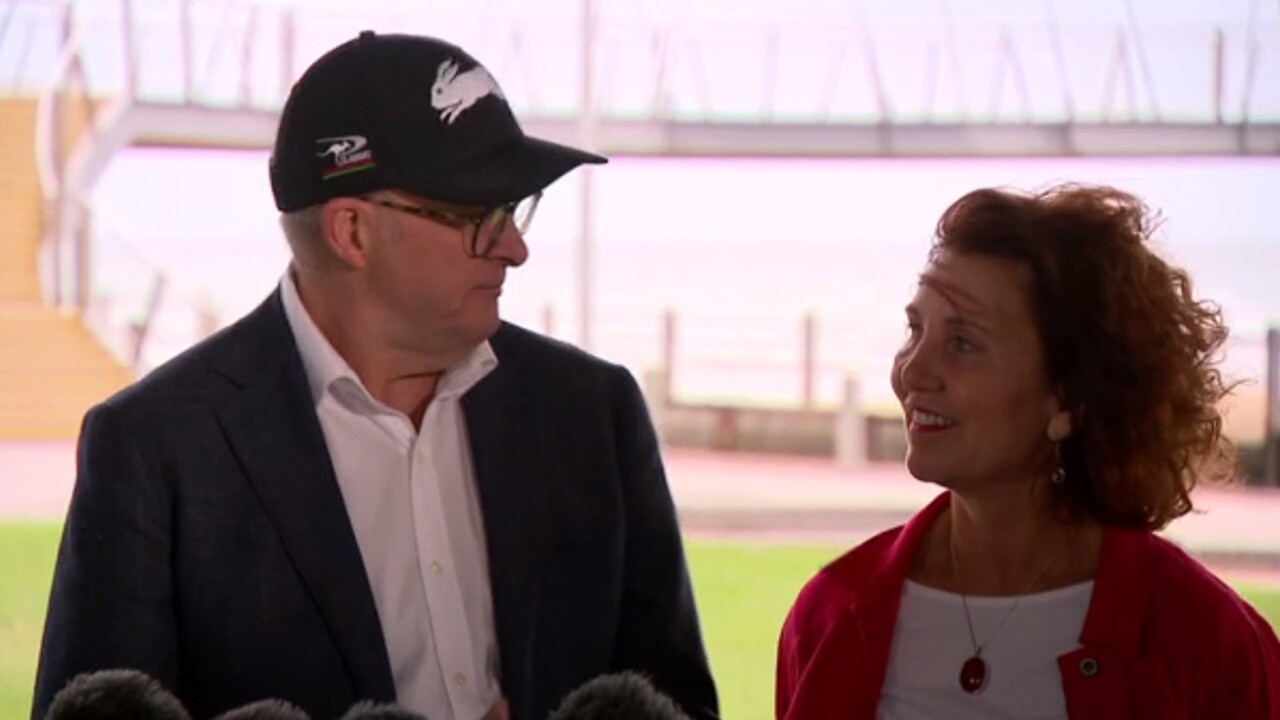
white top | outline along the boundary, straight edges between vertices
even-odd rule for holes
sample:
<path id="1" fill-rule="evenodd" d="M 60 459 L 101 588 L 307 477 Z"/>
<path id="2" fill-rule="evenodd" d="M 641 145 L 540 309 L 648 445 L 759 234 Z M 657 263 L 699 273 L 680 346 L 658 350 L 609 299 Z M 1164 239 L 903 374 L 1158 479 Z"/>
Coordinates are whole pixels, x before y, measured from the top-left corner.
<path id="1" fill-rule="evenodd" d="M 960 670 L 973 651 L 961 595 L 934 589 L 909 580 L 905 584 L 877 716 L 878 720 L 1013 720 L 1066 720 L 1067 713 L 1057 658 L 1081 646 L 1078 642 L 1093 590 L 1093 581 L 1020 597 L 968 597 L 968 604 L 975 634 L 987 667 L 986 686 L 977 694 L 966 693 L 960 686 Z M 1019 603 L 1002 627 L 997 629 L 1015 601 Z"/>
<path id="2" fill-rule="evenodd" d="M 483 523 L 460 400 L 464 393 L 498 365 L 487 341 L 442 375 L 417 433 L 409 417 L 373 398 L 350 367 L 317 328 L 301 302 L 290 271 L 281 282 L 283 307 L 302 359 L 328 449 L 374 597 L 393 674 L 398 703 L 433 720 L 477 720 L 499 699 L 498 658 Z"/>

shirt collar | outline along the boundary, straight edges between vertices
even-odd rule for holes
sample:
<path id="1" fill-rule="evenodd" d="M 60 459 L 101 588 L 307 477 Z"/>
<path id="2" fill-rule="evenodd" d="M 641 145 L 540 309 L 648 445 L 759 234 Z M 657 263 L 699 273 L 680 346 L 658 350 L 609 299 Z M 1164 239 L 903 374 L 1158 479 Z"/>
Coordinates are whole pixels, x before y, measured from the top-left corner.
<path id="1" fill-rule="evenodd" d="M 465 393 L 497 367 L 498 359 L 487 339 L 475 347 L 470 353 L 448 370 L 441 378 L 436 391 L 436 397 L 443 399 L 459 397 Z"/>
<path id="2" fill-rule="evenodd" d="M 311 392 L 313 401 L 317 403 L 338 384 L 353 385 L 371 402 L 381 406 L 369 393 L 355 372 L 330 343 L 313 321 L 301 300 L 291 267 L 280 281 L 281 297 L 286 317 L 300 354 Z M 477 345 L 462 359 L 443 374 L 437 386 L 435 396 L 439 399 L 455 398 L 463 394 L 496 368 L 498 360 L 488 340 Z"/>
<path id="3" fill-rule="evenodd" d="M 349 365 L 333 347 L 315 324 L 302 302 L 296 284 L 291 267 L 280 281 L 281 298 L 287 320 L 299 351 L 314 402 L 319 403 L 330 387 L 339 380 L 348 379 L 363 389 L 358 377 Z"/>

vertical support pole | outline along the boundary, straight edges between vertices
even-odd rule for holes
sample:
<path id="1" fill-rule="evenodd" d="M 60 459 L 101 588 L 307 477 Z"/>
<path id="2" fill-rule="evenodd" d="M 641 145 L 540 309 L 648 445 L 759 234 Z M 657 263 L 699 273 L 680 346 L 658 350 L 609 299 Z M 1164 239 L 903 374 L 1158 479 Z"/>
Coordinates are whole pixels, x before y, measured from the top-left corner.
<path id="1" fill-rule="evenodd" d="M 1068 122 L 1072 124 L 1075 120 L 1075 106 L 1070 77 L 1067 68 L 1067 62 L 1061 36 L 1061 29 L 1056 16 L 1052 0 L 1046 0 L 1046 7 L 1055 63 L 1063 93 L 1063 107 Z"/>
<path id="2" fill-rule="evenodd" d="M 65 194 L 62 190 L 65 181 L 68 140 L 65 130 L 65 110 L 69 94 L 67 90 L 73 75 L 69 68 L 66 76 L 55 80 L 60 85 L 51 91 L 48 133 L 58 193 L 52 198 L 46 197 L 45 202 L 42 231 L 48 254 L 48 273 L 51 301 L 56 308 L 65 309 L 68 295 L 65 267 L 65 250 L 62 231 L 65 214 L 64 210 Z M 69 2 L 64 8 L 62 17 L 60 47 L 68 47 L 74 34 L 75 16 L 73 6 Z"/>
<path id="3" fill-rule="evenodd" d="M 295 52 L 294 11 L 292 6 L 286 6 L 281 11 L 279 27 L 280 40 L 279 45 L 280 54 L 279 95 L 282 100 L 287 99 L 294 80 L 294 56 Z"/>
<path id="4" fill-rule="evenodd" d="M 1244 85 L 1241 99 L 1240 122 L 1245 124 L 1249 123 L 1251 114 L 1254 85 L 1257 73 L 1259 50 L 1259 44 L 1256 33 L 1259 0 L 1254 0 L 1250 4 L 1247 32 L 1247 55 Z"/>
<path id="5" fill-rule="evenodd" d="M 817 319 L 815 314 L 811 311 L 804 315 L 802 330 L 802 406 L 806 409 L 812 408 L 815 401 L 815 379 L 817 367 Z"/>
<path id="6" fill-rule="evenodd" d="M 1223 123 L 1223 98 L 1224 84 L 1223 80 L 1224 66 L 1224 35 L 1221 27 L 1215 27 L 1214 32 L 1214 63 L 1212 80 L 1213 84 L 1212 93 L 1213 108 L 1215 123 L 1219 124 Z"/>
<path id="7" fill-rule="evenodd" d="M 125 97 L 131 99 L 136 96 L 138 65 L 137 49 L 134 42 L 133 0 L 124 0 L 122 4 L 122 44 L 125 55 L 125 72 L 123 93 Z"/>
<path id="8" fill-rule="evenodd" d="M 135 319 L 133 326 L 133 346 L 131 350 L 131 368 L 135 371 L 142 369 L 145 358 L 147 343 L 166 290 L 167 277 L 158 273 L 153 276 L 147 299 L 147 304 L 141 316 Z"/>
<path id="9" fill-rule="evenodd" d="M 179 0 L 179 57 L 181 76 L 181 96 L 184 103 L 193 102 L 194 84 L 192 27 L 191 10 L 191 0 Z"/>
<path id="10" fill-rule="evenodd" d="M 549 303 L 544 305 L 542 313 L 542 330 L 545 335 L 550 336 L 554 336 L 555 323 L 553 306 Z"/>
<path id="11" fill-rule="evenodd" d="M 74 216 L 75 220 L 71 227 L 75 229 L 74 240 L 75 245 L 73 257 L 74 277 L 74 310 L 80 314 L 85 313 L 89 305 L 92 287 L 92 220 L 86 207 L 75 199 L 70 199 L 71 206 L 70 213 Z"/>
<path id="12" fill-rule="evenodd" d="M 258 5 L 251 5 L 248 10 L 248 17 L 246 29 L 241 39 L 240 76 L 239 80 L 237 104 L 242 107 L 250 107 L 253 103 L 253 82 L 254 68 L 253 64 L 255 48 L 259 45 L 258 35 L 258 23 L 262 6 Z"/>
<path id="13" fill-rule="evenodd" d="M 664 397 L 669 398 L 673 397 L 675 370 L 677 359 L 677 319 L 675 311 L 669 308 L 663 314 L 661 345 L 662 359 L 662 366 L 665 373 L 665 380 Z"/>
<path id="14" fill-rule="evenodd" d="M 1264 440 L 1264 469 L 1263 484 L 1272 487 L 1280 487 L 1280 327 L 1273 327 L 1268 330 L 1266 342 L 1267 352 L 1266 368 L 1267 378 L 1265 435 Z"/>
<path id="15" fill-rule="evenodd" d="M 593 257 L 594 252 L 593 201 L 593 172 L 589 165 L 578 170 L 581 185 L 580 212 L 579 279 L 579 341 L 582 348 L 589 350 L 592 346 L 593 309 L 592 305 Z M 582 0 L 582 32 L 581 104 L 578 129 L 581 147 L 590 151 L 596 147 L 595 66 L 595 38 L 597 26 L 596 7 L 594 0 Z"/>
<path id="16" fill-rule="evenodd" d="M 862 408 L 860 384 L 858 378 L 850 373 L 845 379 L 842 400 L 835 417 L 834 426 L 834 444 L 836 460 L 839 467 L 846 469 L 856 469 L 865 465 L 870 457 L 868 446 L 868 427 Z"/>

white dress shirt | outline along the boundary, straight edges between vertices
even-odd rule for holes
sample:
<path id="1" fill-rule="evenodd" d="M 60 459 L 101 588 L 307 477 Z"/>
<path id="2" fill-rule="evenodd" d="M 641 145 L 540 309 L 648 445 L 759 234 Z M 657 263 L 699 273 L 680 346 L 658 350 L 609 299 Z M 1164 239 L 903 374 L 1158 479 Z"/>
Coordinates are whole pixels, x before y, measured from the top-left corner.
<path id="1" fill-rule="evenodd" d="M 360 550 L 382 628 L 400 705 L 434 720 L 479 720 L 499 698 L 498 659 L 483 523 L 460 397 L 497 366 L 497 359 L 486 341 L 442 376 L 417 432 L 408 416 L 375 399 L 316 326 L 303 306 L 291 270 L 280 283 L 283 306 L 304 366 L 330 456 Z"/>

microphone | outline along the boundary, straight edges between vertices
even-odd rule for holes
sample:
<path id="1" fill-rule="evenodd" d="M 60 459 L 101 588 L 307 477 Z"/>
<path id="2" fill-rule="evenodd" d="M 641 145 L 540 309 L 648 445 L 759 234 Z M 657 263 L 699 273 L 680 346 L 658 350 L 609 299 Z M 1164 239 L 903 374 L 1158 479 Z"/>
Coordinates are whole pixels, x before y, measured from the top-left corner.
<path id="1" fill-rule="evenodd" d="M 657 690 L 645 676 L 633 671 L 598 676 L 569 693 L 547 720 L 691 720 L 675 703 L 671 698 Z"/>
<path id="2" fill-rule="evenodd" d="M 84 673 L 76 676 L 54 696 L 44 720 L 191 720 L 191 716 L 179 700 L 155 679 L 140 671 L 129 669 L 111 669 Z"/>
<path id="3" fill-rule="evenodd" d="M 300 708 L 286 701 L 272 698 L 257 701 L 227 711 L 217 716 L 214 720 L 311 720 L 310 714 Z"/>
<path id="4" fill-rule="evenodd" d="M 340 720 L 427 720 L 423 715 L 408 710 L 394 703 L 386 703 L 380 704 L 365 700 L 357 703 L 341 716 Z"/>

